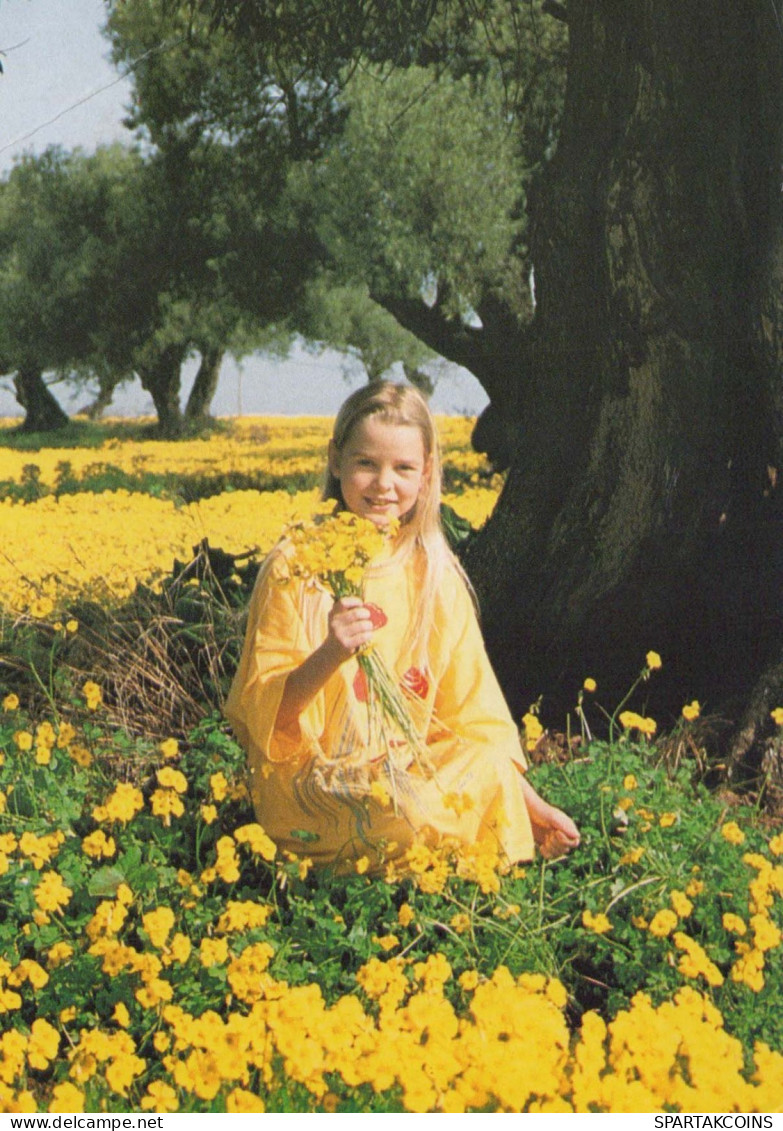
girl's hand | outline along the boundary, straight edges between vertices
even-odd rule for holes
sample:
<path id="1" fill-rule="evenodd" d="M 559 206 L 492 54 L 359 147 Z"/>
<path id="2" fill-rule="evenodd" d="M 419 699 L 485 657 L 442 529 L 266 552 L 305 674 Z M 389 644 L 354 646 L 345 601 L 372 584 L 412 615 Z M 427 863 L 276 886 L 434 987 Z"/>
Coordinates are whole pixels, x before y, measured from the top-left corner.
<path id="1" fill-rule="evenodd" d="M 561 810 L 545 803 L 541 810 L 530 816 L 535 841 L 542 856 L 546 859 L 554 859 L 563 855 L 580 845 L 580 834 L 573 820 Z"/>
<path id="2" fill-rule="evenodd" d="M 331 610 L 328 619 L 329 626 L 327 639 L 324 646 L 328 649 L 339 663 L 343 663 L 371 640 L 375 628 L 371 610 L 365 606 L 360 598 L 348 596 L 338 599 Z"/>

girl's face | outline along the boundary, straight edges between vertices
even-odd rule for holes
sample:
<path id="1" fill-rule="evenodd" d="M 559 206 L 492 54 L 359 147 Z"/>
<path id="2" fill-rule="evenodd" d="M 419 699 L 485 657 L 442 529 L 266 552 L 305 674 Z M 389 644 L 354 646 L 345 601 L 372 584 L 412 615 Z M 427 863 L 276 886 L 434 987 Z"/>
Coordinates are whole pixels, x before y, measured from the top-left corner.
<path id="1" fill-rule="evenodd" d="M 332 474 L 339 480 L 344 502 L 348 510 L 371 520 L 382 527 L 392 519 L 402 519 L 412 511 L 428 478 L 429 464 L 420 430 L 414 425 L 387 423 L 372 415 L 360 419 L 340 451 L 330 441 L 329 464 Z"/>

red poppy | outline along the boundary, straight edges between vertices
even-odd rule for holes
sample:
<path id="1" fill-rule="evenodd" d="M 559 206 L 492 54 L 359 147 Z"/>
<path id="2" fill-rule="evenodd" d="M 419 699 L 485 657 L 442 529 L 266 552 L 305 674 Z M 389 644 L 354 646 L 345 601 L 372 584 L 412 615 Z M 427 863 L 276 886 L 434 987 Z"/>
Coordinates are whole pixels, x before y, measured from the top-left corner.
<path id="1" fill-rule="evenodd" d="M 404 690 L 422 699 L 426 698 L 429 687 L 429 683 L 427 677 L 421 670 L 412 665 L 403 675 L 401 679 L 401 684 Z"/>
<path id="2" fill-rule="evenodd" d="M 382 609 L 377 605 L 371 602 L 365 602 L 365 608 L 369 610 L 373 629 L 378 629 L 382 627 L 388 622 L 388 618 Z"/>
<path id="3" fill-rule="evenodd" d="M 369 691 L 366 675 L 363 669 L 359 667 L 354 678 L 353 685 L 354 694 L 359 702 L 367 702 Z"/>

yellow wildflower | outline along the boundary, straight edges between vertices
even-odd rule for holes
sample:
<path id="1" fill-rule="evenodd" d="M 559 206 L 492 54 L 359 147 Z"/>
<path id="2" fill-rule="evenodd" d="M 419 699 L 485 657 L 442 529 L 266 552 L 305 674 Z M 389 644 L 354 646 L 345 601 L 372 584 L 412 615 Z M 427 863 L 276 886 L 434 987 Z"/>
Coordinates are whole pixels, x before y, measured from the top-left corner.
<path id="1" fill-rule="evenodd" d="M 276 856 L 276 847 L 274 843 L 268 836 L 260 824 L 252 823 L 235 829 L 234 838 L 238 844 L 246 844 L 254 855 L 259 855 L 264 859 L 271 862 Z"/>
<path id="2" fill-rule="evenodd" d="M 582 911 L 582 923 L 584 927 L 598 934 L 602 934 L 612 930 L 612 923 L 604 913 L 592 913 L 588 908 Z"/>
<path id="3" fill-rule="evenodd" d="M 687 721 L 693 721 L 699 717 L 701 708 L 699 701 L 694 699 L 690 704 L 683 706 L 682 711 L 683 718 Z"/>
<path id="4" fill-rule="evenodd" d="M 720 832 L 724 839 L 734 845 L 738 846 L 744 843 L 745 839 L 745 835 L 742 831 L 737 823 L 733 821 L 730 821 L 721 826 Z"/>
<path id="5" fill-rule="evenodd" d="M 591 694 L 597 690 L 597 684 L 595 679 L 589 677 L 584 680 L 583 685 L 583 689 Z"/>
<path id="6" fill-rule="evenodd" d="M 173 911 L 168 906 L 162 905 L 142 916 L 142 922 L 153 946 L 160 950 L 164 945 L 174 925 L 175 917 Z"/>
<path id="7" fill-rule="evenodd" d="M 646 666 L 651 671 L 660 669 L 662 666 L 662 661 L 660 655 L 654 651 L 649 651 L 646 655 Z"/>
<path id="8" fill-rule="evenodd" d="M 116 843 L 113 837 L 107 837 L 102 829 L 98 829 L 83 839 L 82 844 L 82 849 L 85 854 L 96 859 L 113 857 L 116 851 Z"/>
<path id="9" fill-rule="evenodd" d="M 101 689 L 98 684 L 91 680 L 87 680 L 82 688 L 82 692 L 85 697 L 86 703 L 89 710 L 96 710 L 102 703 L 102 694 Z"/>
<path id="10" fill-rule="evenodd" d="M 11 712 L 17 710 L 20 702 L 18 696 L 14 693 L 9 693 L 2 699 L 2 706 L 3 712 Z"/>
<path id="11" fill-rule="evenodd" d="M 648 927 L 649 932 L 657 937 L 666 937 L 674 930 L 678 922 L 678 918 L 675 912 L 667 908 L 665 908 L 656 912 Z"/>
<path id="12" fill-rule="evenodd" d="M 54 1086 L 52 1090 L 52 1098 L 48 1108 L 48 1113 L 83 1113 L 85 1100 L 84 1093 L 71 1083 L 65 1082 Z"/>
<path id="13" fill-rule="evenodd" d="M 51 870 L 44 873 L 34 892 L 34 897 L 38 907 L 47 912 L 57 912 L 67 905 L 73 894 L 73 890 L 66 886 L 61 876 L 56 872 Z"/>
<path id="14" fill-rule="evenodd" d="M 213 800 L 218 803 L 225 799 L 228 788 L 228 783 L 225 775 L 221 772 L 216 772 L 210 776 L 210 786 Z"/>
<path id="15" fill-rule="evenodd" d="M 415 919 L 415 913 L 409 903 L 405 902 L 400 906 L 398 913 L 398 921 L 401 927 L 406 928 Z"/>
<path id="16" fill-rule="evenodd" d="M 225 964 L 228 958 L 228 940 L 224 937 L 220 938 L 203 938 L 200 943 L 199 952 L 200 961 L 203 966 L 208 968 Z"/>
<path id="17" fill-rule="evenodd" d="M 158 747 L 159 751 L 164 759 L 170 760 L 176 758 L 179 753 L 179 745 L 177 739 L 173 738 L 168 738 L 160 743 Z"/>

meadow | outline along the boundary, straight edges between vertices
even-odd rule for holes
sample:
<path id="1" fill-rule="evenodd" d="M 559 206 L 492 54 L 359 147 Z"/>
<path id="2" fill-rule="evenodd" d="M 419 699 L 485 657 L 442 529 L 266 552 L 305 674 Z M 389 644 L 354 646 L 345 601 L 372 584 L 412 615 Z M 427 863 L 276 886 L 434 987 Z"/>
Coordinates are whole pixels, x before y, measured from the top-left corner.
<path id="1" fill-rule="evenodd" d="M 601 702 L 600 656 L 575 693 L 573 711 L 556 730 L 545 730 L 535 702 L 519 724 L 536 788 L 579 820 L 583 846 L 568 858 L 507 869 L 489 849 L 415 846 L 381 878 L 371 878 L 361 859 L 353 876 L 314 871 L 306 853 L 282 854 L 253 819 L 242 756 L 220 713 L 241 638 L 243 612 L 260 558 L 286 523 L 311 513 L 330 424 L 317 418 L 226 421 L 210 437 L 165 444 L 148 438 L 138 426 L 79 427 L 50 449 L 0 432 L 0 988 L 0 1112 L 470 1111 L 771 1112 L 783 1110 L 783 835 L 751 792 L 741 798 L 723 788 L 703 749 L 707 725 L 695 700 L 664 727 L 654 719 L 656 670 L 667 661 L 643 640 L 622 708 Z M 465 538 L 490 514 L 502 482 L 469 447 L 471 420 L 440 420 L 452 537 Z"/>

